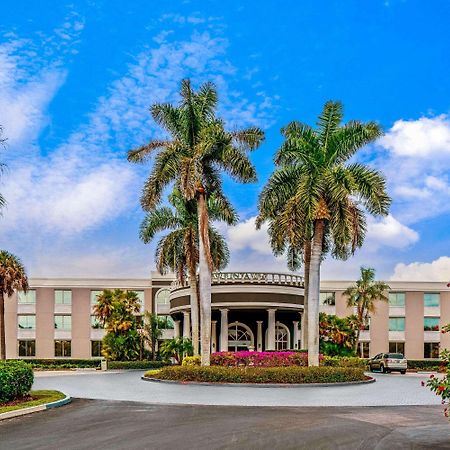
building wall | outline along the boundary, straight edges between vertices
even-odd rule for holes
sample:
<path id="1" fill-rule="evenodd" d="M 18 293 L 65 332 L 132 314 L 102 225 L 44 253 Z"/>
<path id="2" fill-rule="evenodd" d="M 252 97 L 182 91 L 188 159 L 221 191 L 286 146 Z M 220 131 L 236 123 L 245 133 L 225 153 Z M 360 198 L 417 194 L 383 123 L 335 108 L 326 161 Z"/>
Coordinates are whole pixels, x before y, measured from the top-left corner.
<path id="1" fill-rule="evenodd" d="M 418 359 L 423 358 L 424 346 L 424 292 L 406 292 L 405 311 L 405 356 L 410 359 Z"/>

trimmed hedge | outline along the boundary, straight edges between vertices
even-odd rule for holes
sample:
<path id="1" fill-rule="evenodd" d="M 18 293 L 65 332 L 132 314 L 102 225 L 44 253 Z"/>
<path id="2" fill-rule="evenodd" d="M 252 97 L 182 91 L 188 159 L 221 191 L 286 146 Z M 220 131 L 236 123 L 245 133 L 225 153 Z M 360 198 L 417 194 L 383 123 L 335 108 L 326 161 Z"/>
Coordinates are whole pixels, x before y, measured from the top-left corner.
<path id="1" fill-rule="evenodd" d="M 34 379 L 32 367 L 28 364 L 22 361 L 7 360 L 9 361 L 0 361 L 0 402 L 6 402 L 23 397 L 28 394 L 31 389 Z"/>
<path id="2" fill-rule="evenodd" d="M 100 368 L 101 363 L 99 359 L 29 359 L 25 360 L 14 360 L 17 361 L 25 361 L 29 364 L 34 368 L 39 369 L 60 369 L 83 368 Z"/>
<path id="3" fill-rule="evenodd" d="M 442 363 L 443 362 L 438 359 L 430 359 L 414 360 L 408 359 L 408 369 L 425 370 L 429 370 L 436 371 L 441 369 Z"/>
<path id="4" fill-rule="evenodd" d="M 322 359 L 321 365 L 331 367 L 354 367 L 358 368 L 367 369 L 368 367 L 368 359 L 356 357 L 352 357 L 324 356 L 323 361 Z"/>
<path id="5" fill-rule="evenodd" d="M 230 367 L 237 366 L 268 367 L 304 366 L 308 366 L 308 357 L 307 353 L 294 352 L 288 351 L 265 352 L 245 351 L 240 351 L 236 352 L 217 352 L 212 354 L 210 362 L 213 365 Z M 322 355 L 320 355 L 320 359 L 322 359 Z"/>
<path id="6" fill-rule="evenodd" d="M 323 367 L 301 367 L 297 366 L 283 367 L 234 367 L 212 366 L 207 367 L 191 366 L 172 366 L 163 368 L 156 373 L 152 371 L 148 375 L 149 377 L 164 380 L 173 380 L 187 382 L 191 381 L 198 382 L 239 383 L 266 383 L 289 384 L 330 383 L 360 381 L 367 380 L 363 369 L 359 368 Z"/>
<path id="7" fill-rule="evenodd" d="M 160 361 L 108 361 L 107 366 L 108 370 L 131 369 L 140 369 L 144 370 L 147 369 L 155 369 L 163 367 L 167 365 L 167 363 Z"/>

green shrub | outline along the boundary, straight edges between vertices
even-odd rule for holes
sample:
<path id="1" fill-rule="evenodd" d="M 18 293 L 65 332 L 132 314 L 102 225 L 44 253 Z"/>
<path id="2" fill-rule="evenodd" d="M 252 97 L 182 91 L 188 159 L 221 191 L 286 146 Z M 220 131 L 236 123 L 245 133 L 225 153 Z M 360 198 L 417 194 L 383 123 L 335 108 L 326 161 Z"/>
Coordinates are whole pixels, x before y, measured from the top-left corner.
<path id="1" fill-rule="evenodd" d="M 247 367 L 197 366 L 172 366 L 165 367 L 156 373 L 152 372 L 148 376 L 163 380 L 174 380 L 186 382 L 192 381 L 199 382 L 250 383 L 269 383 L 292 384 L 323 383 L 330 383 L 356 381 L 361 381 L 367 379 L 362 368 L 343 367 L 300 367 L 296 366 L 284 367 L 270 367 L 266 368 L 258 367 Z"/>
<path id="2" fill-rule="evenodd" d="M 353 357 L 324 356 L 323 361 L 322 359 L 321 365 L 331 367 L 354 367 L 358 368 L 367 369 L 368 360 L 364 358 Z"/>
<path id="3" fill-rule="evenodd" d="M 85 360 L 81 359 L 30 359 L 25 361 L 34 368 L 39 369 L 60 369 L 83 368 L 100 368 L 100 359 L 89 359 Z M 19 361 L 24 361 L 22 360 L 16 360 Z"/>
<path id="4" fill-rule="evenodd" d="M 108 366 L 107 364 L 108 369 L 112 370 L 127 369 L 137 369 L 141 370 L 150 369 L 156 369 L 164 366 L 168 364 L 161 361 L 108 361 Z"/>
<path id="5" fill-rule="evenodd" d="M 31 366 L 23 361 L 16 361 L 0 361 L 0 402 L 7 402 L 24 396 L 29 393 L 34 380 L 33 370 Z"/>
<path id="6" fill-rule="evenodd" d="M 187 356 L 183 359 L 182 366 L 200 366 L 201 362 L 201 357 L 199 356 Z"/>
<path id="7" fill-rule="evenodd" d="M 442 365 L 441 361 L 438 359 L 432 359 L 412 360 L 408 359 L 408 369 L 425 370 L 436 371 L 441 369 L 441 365 Z"/>

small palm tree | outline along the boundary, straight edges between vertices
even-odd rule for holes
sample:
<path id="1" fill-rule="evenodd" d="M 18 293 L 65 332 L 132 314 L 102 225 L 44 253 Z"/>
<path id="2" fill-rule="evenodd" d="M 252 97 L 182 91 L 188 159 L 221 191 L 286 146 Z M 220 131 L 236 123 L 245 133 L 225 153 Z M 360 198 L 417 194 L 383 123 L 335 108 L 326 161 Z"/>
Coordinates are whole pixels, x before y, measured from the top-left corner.
<path id="1" fill-rule="evenodd" d="M 168 324 L 166 319 L 150 312 L 146 311 L 144 314 L 142 327 L 143 335 L 144 340 L 148 342 L 150 345 L 152 353 L 152 359 L 155 360 L 156 358 L 157 346 L 158 340 L 163 336 L 163 330 L 167 328 Z"/>
<path id="2" fill-rule="evenodd" d="M 272 221 L 272 227 L 281 226 L 289 238 L 290 244 L 296 248 L 303 248 L 307 240 L 311 240 L 311 253 L 308 288 L 308 359 L 310 365 L 319 365 L 319 331 L 318 326 L 320 282 L 320 268 L 327 244 L 335 258 L 346 259 L 363 243 L 366 228 L 365 211 L 376 216 L 387 215 L 391 199 L 387 196 L 385 180 L 381 173 L 359 163 L 349 161 L 360 148 L 383 135 L 380 127 L 374 122 L 365 123 L 352 121 L 342 126 L 343 108 L 341 102 L 326 102 L 315 129 L 303 123 L 293 122 L 282 130 L 285 140 L 276 155 L 275 163 L 279 166 L 260 195 L 259 208 L 262 215 L 261 220 Z"/>
<path id="3" fill-rule="evenodd" d="M 27 292 L 29 287 L 28 284 L 28 280 L 24 266 L 16 256 L 6 251 L 2 250 L 0 253 L 0 359 L 2 360 L 6 359 L 5 319 L 5 310 L 4 305 L 5 295 L 10 296 L 17 290 Z"/>
<path id="4" fill-rule="evenodd" d="M 145 211 L 152 211 L 160 201 L 164 190 L 169 184 L 174 184 L 186 201 L 194 200 L 197 208 L 199 243 L 199 278 L 201 333 L 201 357 L 202 365 L 209 365 L 210 359 L 211 324 L 211 274 L 213 267 L 209 234 L 208 198 L 213 194 L 217 203 L 222 205 L 222 209 L 231 209 L 229 202 L 223 193 L 221 174 L 226 172 L 233 180 L 246 183 L 256 181 L 256 171 L 246 153 L 257 148 L 264 139 L 263 131 L 253 126 L 244 130 L 227 131 L 222 120 L 216 117 L 218 98 L 215 86 L 211 83 L 205 83 L 195 93 L 189 80 L 182 80 L 180 93 L 181 99 L 178 105 L 164 104 L 154 104 L 151 108 L 152 117 L 169 135 L 168 139 L 154 140 L 128 153 L 128 160 L 135 162 L 143 162 L 150 154 L 157 152 L 151 172 L 144 186 L 141 203 Z"/>
<path id="5" fill-rule="evenodd" d="M 388 284 L 382 281 L 375 281 L 375 270 L 372 268 L 367 268 L 361 267 L 360 270 L 361 271 L 360 278 L 355 284 L 347 288 L 343 294 L 347 299 L 347 306 L 352 308 L 356 307 L 357 327 L 357 335 L 355 343 L 355 352 L 357 349 L 361 330 L 365 329 L 368 324 L 369 316 L 374 314 L 376 310 L 376 301 L 389 301 L 386 292 L 391 288 Z"/>
<path id="6" fill-rule="evenodd" d="M 175 189 L 169 197 L 169 201 L 173 208 L 165 207 L 158 208 L 148 213 L 141 224 L 140 237 L 144 243 L 149 243 L 157 233 L 168 229 L 172 231 L 162 238 L 157 245 L 155 257 L 158 271 L 162 274 L 172 271 L 176 274 L 179 281 L 183 284 L 187 274 L 191 288 L 190 300 L 191 312 L 192 342 L 195 356 L 199 354 L 199 316 L 197 271 L 199 259 L 198 221 L 196 202 L 192 200 L 186 201 L 181 195 L 179 191 Z M 222 270 L 227 264 L 229 260 L 229 251 L 225 241 L 218 231 L 210 225 L 209 230 L 209 237 L 213 270 Z M 208 198 L 208 210 L 210 219 L 216 221 L 224 221 L 229 225 L 237 223 L 238 217 L 234 210 L 227 206 L 223 209 L 221 204 L 216 204 L 214 194 Z"/>

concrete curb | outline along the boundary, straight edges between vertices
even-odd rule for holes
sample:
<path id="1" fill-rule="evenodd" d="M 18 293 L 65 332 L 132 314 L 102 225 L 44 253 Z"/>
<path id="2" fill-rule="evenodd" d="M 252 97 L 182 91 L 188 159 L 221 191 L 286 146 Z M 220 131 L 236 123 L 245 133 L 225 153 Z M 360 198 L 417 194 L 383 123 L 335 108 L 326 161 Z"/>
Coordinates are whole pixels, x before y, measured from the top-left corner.
<path id="1" fill-rule="evenodd" d="M 40 405 L 35 406 L 11 411 L 0 414 L 0 421 L 33 413 L 63 406 L 71 402 L 72 398 L 69 396 L 64 397 L 66 398 L 52 402 Z"/>
<path id="2" fill-rule="evenodd" d="M 184 385 L 204 386 L 225 387 L 242 387 L 265 388 L 298 388 L 321 387 L 329 387 L 338 386 L 342 387 L 373 383 L 377 380 L 371 376 L 368 380 L 346 382 L 328 383 L 315 383 L 293 384 L 258 383 L 242 383 L 198 382 L 171 380 L 164 380 L 142 376 L 141 379 L 145 381 L 171 384 Z"/>

